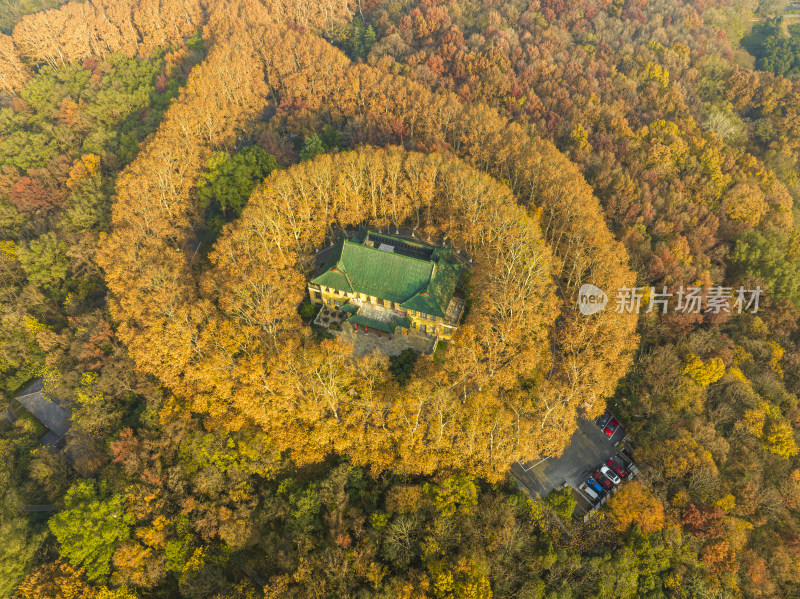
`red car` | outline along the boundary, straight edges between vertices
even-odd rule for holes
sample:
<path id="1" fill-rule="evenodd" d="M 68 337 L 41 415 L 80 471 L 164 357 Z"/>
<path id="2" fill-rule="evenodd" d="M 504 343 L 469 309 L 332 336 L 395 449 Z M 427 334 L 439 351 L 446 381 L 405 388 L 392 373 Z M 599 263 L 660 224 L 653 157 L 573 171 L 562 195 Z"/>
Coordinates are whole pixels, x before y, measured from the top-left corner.
<path id="1" fill-rule="evenodd" d="M 608 422 L 604 429 L 605 434 L 609 437 L 613 436 L 614 433 L 619 425 L 619 421 L 613 416 Z"/>
<path id="2" fill-rule="evenodd" d="M 607 466 L 618 475 L 623 478 L 628 474 L 623 467 L 616 462 L 613 458 L 609 458 L 606 462 Z"/>
<path id="3" fill-rule="evenodd" d="M 607 478 L 598 470 L 594 473 L 593 478 L 599 483 L 606 489 L 610 489 L 612 486 L 612 482 Z"/>

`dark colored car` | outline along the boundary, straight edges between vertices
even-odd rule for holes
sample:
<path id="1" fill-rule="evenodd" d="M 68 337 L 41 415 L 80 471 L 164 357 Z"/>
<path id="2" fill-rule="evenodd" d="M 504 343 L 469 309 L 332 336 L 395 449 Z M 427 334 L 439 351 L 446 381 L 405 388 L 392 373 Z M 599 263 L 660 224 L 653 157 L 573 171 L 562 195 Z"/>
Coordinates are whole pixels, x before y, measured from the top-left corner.
<path id="1" fill-rule="evenodd" d="M 594 479 L 599 483 L 606 489 L 610 489 L 613 485 L 611 481 L 606 477 L 598 470 L 594 474 Z"/>
<path id="2" fill-rule="evenodd" d="M 600 495 L 602 496 L 605 492 L 605 491 L 602 485 L 601 485 L 592 478 L 591 478 L 587 480 L 587 484 L 596 492 Z"/>
<path id="3" fill-rule="evenodd" d="M 604 433 L 609 437 L 612 437 L 619 425 L 619 421 L 613 416 L 606 425 L 604 429 Z"/>
<path id="4" fill-rule="evenodd" d="M 606 465 L 619 476 L 623 478 L 627 476 L 627 471 L 618 463 L 613 458 L 609 458 L 606 462 Z"/>
<path id="5" fill-rule="evenodd" d="M 608 422 L 612 417 L 610 412 L 606 411 L 604 414 L 595 419 L 596 424 L 602 429 L 605 427 Z"/>

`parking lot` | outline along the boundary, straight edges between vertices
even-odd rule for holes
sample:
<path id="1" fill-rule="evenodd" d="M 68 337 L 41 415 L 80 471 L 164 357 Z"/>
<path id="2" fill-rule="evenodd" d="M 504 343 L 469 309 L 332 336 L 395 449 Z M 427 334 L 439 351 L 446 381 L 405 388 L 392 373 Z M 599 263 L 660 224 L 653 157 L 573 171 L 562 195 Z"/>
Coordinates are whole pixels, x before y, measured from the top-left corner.
<path id="1" fill-rule="evenodd" d="M 565 484 L 575 488 L 594 472 L 593 467 L 616 454 L 616 444 L 625 439 L 626 433 L 621 424 L 611 437 L 607 437 L 594 421 L 578 418 L 578 426 L 569 445 L 561 456 L 522 464 L 517 463 L 512 466 L 512 472 L 529 489 L 544 497 L 552 490 L 560 488 Z"/>
<path id="2" fill-rule="evenodd" d="M 630 463 L 629 459 L 622 460 L 617 450 L 620 443 L 626 439 L 627 434 L 621 423 L 609 438 L 595 421 L 579 418 L 578 425 L 569 445 L 560 457 L 547 458 L 523 463 L 517 463 L 512 466 L 512 471 L 519 481 L 532 492 L 544 498 L 553 490 L 558 489 L 565 485 L 571 487 L 578 503 L 575 514 L 579 516 L 591 510 L 595 506 L 592 498 L 578 489 L 595 471 L 598 465 L 605 463 L 608 458 L 615 457 L 623 466 Z"/>

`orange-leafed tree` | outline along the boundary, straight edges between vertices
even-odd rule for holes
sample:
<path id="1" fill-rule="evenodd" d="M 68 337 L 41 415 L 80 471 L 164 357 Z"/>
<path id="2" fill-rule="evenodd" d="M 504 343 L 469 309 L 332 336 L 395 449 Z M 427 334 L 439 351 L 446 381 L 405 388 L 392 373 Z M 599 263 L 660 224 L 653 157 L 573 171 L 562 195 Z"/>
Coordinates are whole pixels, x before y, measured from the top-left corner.
<path id="1" fill-rule="evenodd" d="M 631 525 L 636 524 L 644 533 L 651 533 L 662 529 L 665 521 L 663 504 L 639 481 L 634 480 L 622 485 L 614 496 L 608 501 L 608 505 L 615 520 L 617 527 L 621 532 L 625 532 Z"/>
<path id="2" fill-rule="evenodd" d="M 738 570 L 739 565 L 736 559 L 736 553 L 730 546 L 727 540 L 723 539 L 715 539 L 707 543 L 700 552 L 700 560 L 707 565 L 710 571 L 714 574 L 721 574 L 727 572 L 734 573 Z"/>
<path id="3" fill-rule="evenodd" d="M 18 587 L 15 595 L 16 599 L 40 599 L 45 597 L 55 599 L 95 599 L 98 595 L 98 590 L 89 584 L 85 579 L 82 568 L 74 568 L 67 561 L 59 559 L 35 568 Z"/>

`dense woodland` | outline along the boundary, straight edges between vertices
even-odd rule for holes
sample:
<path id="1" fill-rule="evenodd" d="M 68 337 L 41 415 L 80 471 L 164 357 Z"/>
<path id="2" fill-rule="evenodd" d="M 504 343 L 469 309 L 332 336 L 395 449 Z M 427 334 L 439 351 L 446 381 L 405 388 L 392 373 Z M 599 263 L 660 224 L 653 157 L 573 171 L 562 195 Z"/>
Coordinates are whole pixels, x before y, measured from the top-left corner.
<path id="1" fill-rule="evenodd" d="M 795 202 L 800 199 L 800 23 L 782 1 L 563 0 L 94 0 L 83 2 L 0 2 L 0 382 L 6 402 L 35 377 L 73 409 L 64 451 L 41 448 L 42 425 L 30 417 L 0 428 L 0 597 L 41 598 L 335 598 L 800 597 L 800 235 Z M 444 241 L 472 258 L 468 311 L 456 338 L 438 354 L 400 364 L 375 355 L 353 363 L 344 349 L 309 327 L 301 305 L 315 250 L 330 243 L 336 226 L 411 227 L 420 237 Z M 569 495 L 531 498 L 508 473 L 510 463 L 559 453 L 568 443 L 578 417 L 593 417 L 611 407 L 634 437 L 641 472 L 585 525 L 572 521 Z M 587 281 L 611 292 L 621 287 L 738 286 L 765 288 L 758 313 L 577 313 L 577 289 Z"/>

